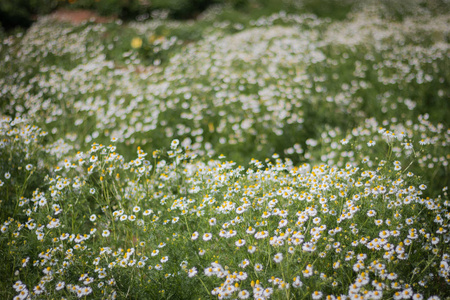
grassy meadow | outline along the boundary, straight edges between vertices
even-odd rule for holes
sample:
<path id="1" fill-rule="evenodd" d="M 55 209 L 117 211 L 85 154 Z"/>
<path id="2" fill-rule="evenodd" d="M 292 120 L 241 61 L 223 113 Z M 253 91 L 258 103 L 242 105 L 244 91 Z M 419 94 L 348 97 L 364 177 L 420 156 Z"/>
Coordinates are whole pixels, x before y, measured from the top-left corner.
<path id="1" fill-rule="evenodd" d="M 144 21 L 96 23 L 91 21 L 75 24 L 59 22 L 48 16 L 40 17 L 27 31 L 0 32 L 0 299 L 255 299 L 450 299 L 450 200 L 448 196 L 450 149 L 450 4 L 445 1 L 364 1 L 349 1 L 334 17 L 323 8 L 335 2 L 327 1 L 316 7 L 299 6 L 296 10 L 240 12 L 228 6 L 212 6 L 194 20 L 180 21 L 165 19 L 164 12 Z"/>

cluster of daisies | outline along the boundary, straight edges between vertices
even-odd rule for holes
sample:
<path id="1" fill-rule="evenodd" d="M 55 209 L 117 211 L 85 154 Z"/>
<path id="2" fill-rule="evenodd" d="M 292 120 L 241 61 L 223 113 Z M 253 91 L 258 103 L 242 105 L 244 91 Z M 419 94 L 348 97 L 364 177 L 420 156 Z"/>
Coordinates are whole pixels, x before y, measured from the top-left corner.
<path id="1" fill-rule="evenodd" d="M 30 195 L 22 195 L 15 214 L 2 223 L 2 236 L 11 245 L 8 255 L 18 257 L 14 262 L 16 300 L 40 297 L 126 297 L 130 290 L 124 289 L 123 274 L 130 278 L 128 283 L 143 294 L 173 289 L 170 283 L 179 280 L 192 287 L 184 297 L 213 295 L 219 299 L 285 299 L 290 297 L 321 299 L 441 299 L 450 283 L 449 205 L 446 189 L 438 196 L 430 198 L 427 185 L 403 166 L 394 156 L 375 159 L 371 165 L 349 161 L 343 166 L 321 164 L 296 166 L 289 160 L 282 160 L 277 155 L 263 161 L 253 159 L 247 168 L 239 166 L 222 155 L 218 159 L 205 161 L 174 139 L 167 150 L 154 151 L 150 156 L 138 147 L 136 159 L 127 162 L 116 150 L 117 140 L 113 138 L 108 146 L 95 142 L 87 151 L 63 158 L 45 177 L 45 185 Z M 16 119 L 4 119 L 4 136 L 12 136 L 17 128 L 30 128 Z M 376 144 L 393 142 L 381 139 Z M 32 247 L 33 252 L 25 251 L 24 247 Z"/>
<path id="2" fill-rule="evenodd" d="M 34 24 L 23 37 L 3 41 L 1 67 L 5 70 L 16 70 L 14 76 L 0 78 L 0 96 L 8 100 L 5 109 L 11 113 L 17 111 L 33 118 L 54 137 L 63 135 L 79 151 L 82 144 L 101 139 L 105 142 L 113 135 L 124 143 L 143 146 L 147 144 L 166 145 L 175 137 L 201 155 L 231 151 L 249 154 L 244 158 L 261 157 L 285 150 L 275 145 L 283 145 L 287 141 L 304 146 L 316 121 L 326 124 L 346 124 L 345 120 L 350 116 L 360 121 L 376 112 L 386 117 L 396 116 L 400 110 L 404 118 L 414 116 L 413 111 L 426 96 L 443 100 L 448 94 L 443 67 L 448 61 L 448 14 L 407 18 L 402 22 L 386 21 L 370 4 L 367 9 L 352 13 L 346 21 L 334 22 L 311 15 L 298 15 L 281 12 L 253 21 L 233 34 L 217 25 L 201 40 L 187 45 L 172 55 L 165 65 L 143 67 L 138 52 L 131 48 L 123 54 L 127 65 L 112 60 L 109 53 L 117 47 L 125 47 L 116 39 L 106 39 L 109 24 L 55 25 L 51 19 L 43 18 Z M 155 33 L 160 26 L 178 29 L 180 24 L 165 23 L 159 19 L 126 25 L 131 30 L 151 41 L 153 51 L 170 48 L 181 41 L 178 36 L 157 37 Z M 298 147 L 290 150 L 291 155 L 302 149 Z M 70 112 L 71 117 L 66 119 L 60 116 Z M 315 137 L 321 133 L 314 129 Z"/>
<path id="3" fill-rule="evenodd" d="M 445 175 L 449 173 L 449 164 L 450 130 L 443 123 L 434 124 L 427 113 L 419 116 L 416 120 L 405 120 L 401 121 L 394 117 L 390 119 L 379 122 L 374 118 L 366 119 L 363 124 L 345 133 L 337 127 L 324 131 L 319 139 L 309 139 L 305 150 L 298 144 L 285 150 L 285 154 L 297 153 L 307 160 L 319 162 L 325 162 L 330 165 L 336 165 L 342 167 L 347 163 L 366 165 L 370 168 L 374 166 L 381 153 L 385 153 L 391 158 L 396 160 L 395 170 L 405 170 L 410 177 L 429 169 L 432 176 L 425 178 L 436 188 L 447 183 Z M 420 175 L 423 177 L 428 175 Z"/>
<path id="4" fill-rule="evenodd" d="M 181 23 L 166 23 L 160 20 L 123 25 L 141 36 L 147 36 L 156 54 L 179 47 L 165 63 L 147 67 L 141 66 L 142 47 L 126 45 L 122 63 L 111 59 L 111 52 L 123 46 L 118 38 L 109 39 L 111 24 L 56 25 L 50 18 L 41 18 L 24 34 L 4 38 L 0 44 L 0 236 L 2 288 L 13 299 L 70 298 L 114 299 L 118 298 L 317 299 L 444 299 L 450 292 L 450 249 L 448 184 L 450 131 L 443 123 L 449 93 L 445 67 L 449 57 L 450 15 L 424 14 L 393 23 L 383 18 L 373 2 L 339 23 L 309 15 L 295 15 L 281 12 L 254 20 L 245 25 L 217 21 L 199 42 L 183 44 L 178 36 L 156 36 L 158 26 L 179 27 Z"/>

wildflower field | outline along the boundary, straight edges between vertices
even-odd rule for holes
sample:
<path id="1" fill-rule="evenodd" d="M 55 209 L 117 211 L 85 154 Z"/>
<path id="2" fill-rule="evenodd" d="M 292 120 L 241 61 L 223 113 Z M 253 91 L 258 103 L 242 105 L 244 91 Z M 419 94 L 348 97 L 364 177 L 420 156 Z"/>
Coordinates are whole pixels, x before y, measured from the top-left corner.
<path id="1" fill-rule="evenodd" d="M 172 21 L 159 16 L 147 20 L 125 23 L 117 20 L 102 24 L 89 21 L 74 25 L 43 16 L 26 31 L 12 34 L 0 33 L 0 299 L 253 299 L 450 299 L 450 200 L 448 196 L 450 149 L 450 4 L 445 1 L 412 1 L 396 7 L 369 0 L 357 2 L 344 18 L 335 19 L 304 12 L 277 11 L 250 18 L 225 7 L 211 7 L 192 21 Z"/>

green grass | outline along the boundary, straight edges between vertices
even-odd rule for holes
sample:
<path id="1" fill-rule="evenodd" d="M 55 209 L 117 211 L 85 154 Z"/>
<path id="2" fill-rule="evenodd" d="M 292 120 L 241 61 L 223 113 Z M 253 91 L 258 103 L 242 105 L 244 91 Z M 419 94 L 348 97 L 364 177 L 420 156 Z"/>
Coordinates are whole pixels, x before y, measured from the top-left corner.
<path id="1" fill-rule="evenodd" d="M 26 297 L 48 299 L 59 298 L 202 299 L 260 297 L 276 299 L 331 299 L 353 295 L 376 299 L 445 299 L 449 293 L 449 142 L 449 14 L 435 9 L 437 3 L 416 3 L 416 13 L 398 8 L 401 18 L 387 14 L 388 4 L 346 2 L 331 16 L 327 5 L 337 5 L 335 1 L 304 2 L 302 7 L 283 1 L 284 12 L 272 1 L 262 10 L 238 10 L 230 6 L 212 9 L 195 21 L 148 20 L 143 22 L 69 25 L 42 18 L 27 31 L 2 36 L 0 48 L 0 257 L 0 290 L 3 298 Z"/>

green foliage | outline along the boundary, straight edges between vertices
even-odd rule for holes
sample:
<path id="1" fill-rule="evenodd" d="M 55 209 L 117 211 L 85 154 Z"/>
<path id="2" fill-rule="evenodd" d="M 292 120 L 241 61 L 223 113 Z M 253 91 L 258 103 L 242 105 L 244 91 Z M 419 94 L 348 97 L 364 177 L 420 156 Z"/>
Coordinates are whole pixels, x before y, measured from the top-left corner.
<path id="1" fill-rule="evenodd" d="M 181 19 L 193 18 L 215 2 L 210 0 L 162 0 L 150 1 L 128 0 L 102 0 L 98 1 L 84 0 L 78 0 L 70 3 L 67 7 L 74 9 L 89 9 L 95 11 L 101 15 L 108 16 L 116 16 L 125 19 L 132 19 L 140 15 L 150 14 L 155 11 L 165 10 L 169 11 L 170 18 Z"/>
<path id="2" fill-rule="evenodd" d="M 12 29 L 16 27 L 27 27 L 31 25 L 33 21 L 35 21 L 38 15 L 48 14 L 50 12 L 58 5 L 58 0 L 5 0 L 0 2 L 0 15 L 1 25 L 6 29 Z"/>
<path id="3" fill-rule="evenodd" d="M 331 18 L 340 20 L 345 19 L 347 15 L 353 8 L 353 7 L 357 5 L 359 1 L 351 0 L 329 0 L 319 1 L 309 0 L 301 1 L 301 7 L 308 12 L 312 13 L 320 17 L 325 18 Z"/>
<path id="4" fill-rule="evenodd" d="M 208 2 L 192 2 L 183 9 L 199 19 L 187 21 L 164 20 L 165 13 L 182 19 L 187 16 L 175 14 L 184 2 L 153 1 L 140 22 L 84 23 L 76 26 L 43 17 L 26 31 L 2 36 L 0 52 L 0 294 L 5 299 L 27 295 L 37 298 L 201 299 L 263 297 L 274 299 L 306 299 L 357 294 L 367 298 L 396 299 L 401 293 L 418 299 L 449 295 L 449 158 L 450 133 L 447 120 L 450 89 L 448 15 L 432 9 L 430 3 L 417 2 L 423 11 L 394 19 L 386 14 L 386 4 L 326 1 L 319 5 L 312 1 L 248 1 L 226 1 L 226 5 L 210 7 L 197 16 Z M 72 7 L 94 8 L 106 14 L 135 15 L 134 1 L 79 2 Z"/>
<path id="5" fill-rule="evenodd" d="M 404 18 L 426 14 L 439 15 L 446 12 L 450 9 L 450 2 L 443 0 L 431 0 L 427 1 L 421 0 L 415 0 L 403 1 L 393 0 L 395 1 L 382 0 L 380 2 L 384 8 L 383 11 L 385 17 L 390 18 L 397 20 L 403 20 Z"/>

